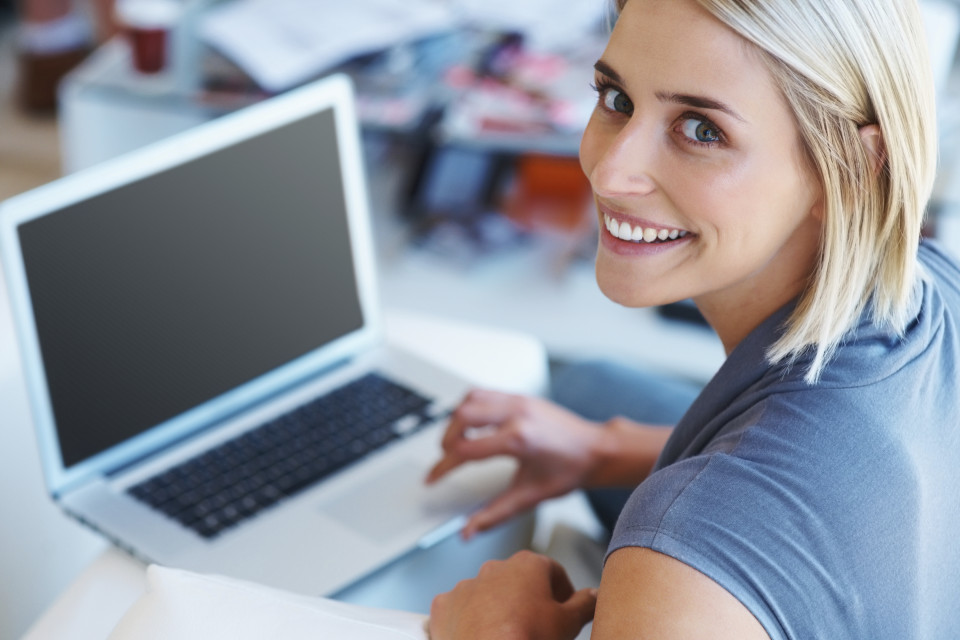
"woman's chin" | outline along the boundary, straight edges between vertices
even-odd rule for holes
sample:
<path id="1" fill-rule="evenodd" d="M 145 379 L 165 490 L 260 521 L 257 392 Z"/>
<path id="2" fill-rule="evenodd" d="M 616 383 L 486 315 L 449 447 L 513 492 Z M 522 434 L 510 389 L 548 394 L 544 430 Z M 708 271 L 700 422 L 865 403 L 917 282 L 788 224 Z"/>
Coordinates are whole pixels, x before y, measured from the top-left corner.
<path id="1" fill-rule="evenodd" d="M 644 286 L 640 277 L 636 276 L 627 276 L 607 273 L 598 265 L 596 273 L 596 281 L 600 290 L 609 300 L 624 307 L 635 308 L 653 307 L 679 301 L 684 298 L 672 296 L 666 296 L 661 293 L 654 291 L 648 286 Z"/>

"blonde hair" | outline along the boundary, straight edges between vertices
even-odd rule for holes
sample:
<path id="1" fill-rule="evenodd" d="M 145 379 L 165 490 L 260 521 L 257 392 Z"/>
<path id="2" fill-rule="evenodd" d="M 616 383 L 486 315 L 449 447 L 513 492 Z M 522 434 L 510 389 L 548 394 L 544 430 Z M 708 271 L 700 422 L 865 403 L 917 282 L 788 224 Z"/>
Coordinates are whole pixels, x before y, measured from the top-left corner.
<path id="1" fill-rule="evenodd" d="M 769 361 L 793 363 L 803 353 L 814 351 L 805 380 L 815 382 L 839 344 L 869 306 L 873 321 L 902 333 L 907 322 L 925 208 L 932 189 L 936 165 L 936 129 L 935 98 L 921 16 L 916 0 L 696 0 L 706 11 L 758 48 L 796 119 L 807 159 L 823 190 L 823 228 L 818 262 L 780 338 L 767 352 Z M 879 168 L 860 138 L 861 126 L 879 124 L 883 145 Z M 621 9 L 627 0 L 618 0 Z"/>

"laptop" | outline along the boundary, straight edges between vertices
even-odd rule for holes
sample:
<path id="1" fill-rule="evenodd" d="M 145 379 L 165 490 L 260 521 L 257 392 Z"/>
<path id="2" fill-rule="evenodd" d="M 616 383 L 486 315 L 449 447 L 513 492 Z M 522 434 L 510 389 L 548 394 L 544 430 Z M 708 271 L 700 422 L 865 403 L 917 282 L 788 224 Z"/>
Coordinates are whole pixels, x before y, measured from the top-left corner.
<path id="1" fill-rule="evenodd" d="M 13 198 L 0 205 L 0 243 L 45 478 L 51 497 L 69 514 L 144 561 L 240 578 L 312 595 L 332 594 L 417 547 L 427 547 L 457 530 L 467 513 L 506 485 L 510 470 L 502 464 L 475 465 L 436 487 L 423 486 L 424 473 L 437 458 L 446 417 L 468 388 L 463 380 L 385 342 L 378 301 L 372 233 L 351 83 L 344 76 L 332 76 Z"/>

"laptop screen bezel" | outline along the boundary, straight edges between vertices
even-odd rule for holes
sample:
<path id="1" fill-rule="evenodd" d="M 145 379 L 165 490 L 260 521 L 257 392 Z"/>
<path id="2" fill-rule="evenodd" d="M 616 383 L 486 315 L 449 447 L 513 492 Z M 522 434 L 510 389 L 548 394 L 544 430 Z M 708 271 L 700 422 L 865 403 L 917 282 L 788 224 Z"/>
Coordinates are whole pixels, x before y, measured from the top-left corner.
<path id="1" fill-rule="evenodd" d="M 136 459 L 147 457 L 291 386 L 382 341 L 383 329 L 377 293 L 375 258 L 362 153 L 352 85 L 345 75 L 335 75 L 222 117 L 133 152 L 63 178 L 0 203 L 0 244 L 13 316 L 45 480 L 54 497 Z M 358 297 L 363 320 L 361 327 L 311 352 L 67 468 L 63 459 L 36 328 L 18 229 L 23 224 L 81 202 L 329 109 L 333 110 Z"/>

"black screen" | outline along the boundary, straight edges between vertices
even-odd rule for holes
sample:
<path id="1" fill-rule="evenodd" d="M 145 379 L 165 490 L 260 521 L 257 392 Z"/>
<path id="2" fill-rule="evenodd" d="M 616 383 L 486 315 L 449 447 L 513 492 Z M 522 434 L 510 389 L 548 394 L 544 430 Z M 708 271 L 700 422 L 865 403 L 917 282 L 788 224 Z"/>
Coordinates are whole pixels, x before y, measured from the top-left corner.
<path id="1" fill-rule="evenodd" d="M 64 465 L 70 466 L 261 375 L 361 326 L 362 320 L 355 284 L 333 112 L 328 110 L 20 225 L 19 230 L 27 277 Z"/>

